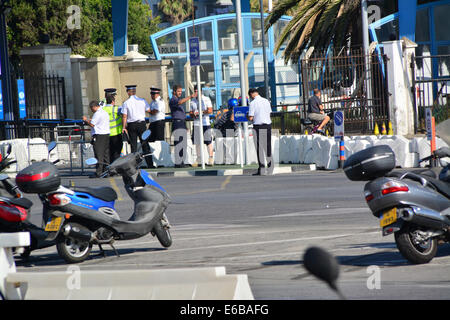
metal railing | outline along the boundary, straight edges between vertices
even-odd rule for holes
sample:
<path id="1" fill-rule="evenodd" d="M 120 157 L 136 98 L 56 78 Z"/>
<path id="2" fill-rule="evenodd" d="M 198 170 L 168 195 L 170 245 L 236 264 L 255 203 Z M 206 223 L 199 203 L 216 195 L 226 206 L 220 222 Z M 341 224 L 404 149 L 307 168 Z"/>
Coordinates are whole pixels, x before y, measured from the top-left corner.
<path id="1" fill-rule="evenodd" d="M 353 50 L 347 53 L 334 55 L 328 53 L 315 55 L 307 59 L 301 59 L 301 67 L 303 90 L 303 117 L 307 117 L 308 98 L 312 96 L 314 88 L 320 89 L 322 93 L 321 99 L 325 110 L 332 111 L 339 109 L 344 112 L 346 132 L 361 134 L 372 132 L 376 123 L 389 121 L 389 113 L 387 83 L 387 59 L 385 55 L 377 54 L 366 54 L 361 50 Z"/>
<path id="2" fill-rule="evenodd" d="M 426 132 L 425 117 L 425 112 L 427 108 L 431 108 L 434 117 L 437 124 L 450 118 L 450 55 L 431 55 L 429 56 L 420 56 L 414 57 L 411 65 L 413 78 L 414 114 L 415 118 L 414 125 L 415 132 Z"/>

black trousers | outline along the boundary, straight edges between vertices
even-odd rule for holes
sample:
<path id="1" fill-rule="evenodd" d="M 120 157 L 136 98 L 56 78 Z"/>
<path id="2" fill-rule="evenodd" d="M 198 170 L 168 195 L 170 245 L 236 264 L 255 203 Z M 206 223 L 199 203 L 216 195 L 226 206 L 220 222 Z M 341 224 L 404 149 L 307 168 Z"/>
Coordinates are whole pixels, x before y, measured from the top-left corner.
<path id="1" fill-rule="evenodd" d="M 187 150 L 187 129 L 185 120 L 175 119 L 174 119 L 172 123 L 172 134 L 174 135 L 175 157 L 175 164 L 177 165 L 184 164 L 184 150 Z"/>
<path id="2" fill-rule="evenodd" d="M 110 162 L 111 163 L 113 162 L 120 157 L 123 145 L 122 134 L 119 134 L 114 136 L 110 136 L 109 146 Z"/>
<path id="3" fill-rule="evenodd" d="M 141 142 L 142 148 L 143 153 L 146 154 L 150 153 L 150 147 L 148 143 L 149 142 L 143 142 L 142 140 L 142 136 L 143 132 L 147 130 L 147 126 L 145 121 L 141 121 L 143 122 L 137 122 L 127 123 L 127 129 L 131 148 L 131 152 L 133 153 L 138 151 L 137 146 L 137 141 L 139 136 L 139 141 Z M 144 158 L 146 159 L 147 167 L 151 167 L 154 165 L 153 164 L 152 160 L 148 157 Z"/>
<path id="4" fill-rule="evenodd" d="M 265 167 L 265 159 L 267 159 L 267 164 L 269 169 L 271 169 L 273 165 L 272 160 L 271 136 L 271 124 L 263 124 L 261 125 L 254 125 L 254 132 L 255 130 L 254 138 L 257 154 L 259 166 L 259 171 Z"/>
<path id="5" fill-rule="evenodd" d="M 94 135 L 93 138 L 93 144 L 94 152 L 95 156 L 98 161 L 97 165 L 96 166 L 96 175 L 99 176 L 105 171 L 105 167 L 110 163 L 109 160 L 109 155 L 110 157 L 109 150 L 109 142 L 110 138 L 109 134 L 105 134 L 103 135 Z"/>
<path id="6" fill-rule="evenodd" d="M 155 121 L 150 123 L 149 129 L 151 130 L 151 135 L 149 141 L 149 142 L 160 141 L 164 141 L 165 139 L 164 133 L 165 131 L 165 120 L 158 120 L 160 121 Z"/>

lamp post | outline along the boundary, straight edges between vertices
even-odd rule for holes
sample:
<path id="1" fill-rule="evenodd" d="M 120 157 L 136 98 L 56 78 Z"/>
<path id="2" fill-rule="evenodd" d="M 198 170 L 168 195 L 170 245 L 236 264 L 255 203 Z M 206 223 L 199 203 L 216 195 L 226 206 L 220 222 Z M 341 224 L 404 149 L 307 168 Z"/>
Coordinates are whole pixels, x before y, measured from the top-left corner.
<path id="1" fill-rule="evenodd" d="M 236 17 L 238 40 L 239 66 L 240 74 L 241 101 L 241 106 L 247 106 L 247 92 L 245 75 L 244 54 L 244 48 L 243 37 L 242 30 L 243 32 L 242 23 L 241 4 L 241 0 L 235 0 L 236 6 Z M 244 122 L 244 136 L 245 150 L 242 146 L 242 136 L 241 124 L 239 124 L 238 133 L 239 131 L 239 142 L 241 153 L 240 151 L 241 158 L 240 160 L 242 168 L 244 165 L 244 149 L 247 154 L 248 146 L 248 122 Z M 248 157 L 245 157 L 245 161 L 248 165 Z"/>
<path id="2" fill-rule="evenodd" d="M 1 72 L 1 76 L 2 84 L 1 82 L 4 113 L 4 119 L 8 121 L 14 120 L 13 107 L 13 100 L 11 78 L 11 71 L 9 59 L 8 46 L 7 36 L 6 13 L 9 8 L 6 5 L 9 0 L 0 1 L 0 56 Z M 9 139 L 13 138 L 13 135 L 11 131 L 11 127 L 8 123 L 6 126 L 6 138 Z"/>

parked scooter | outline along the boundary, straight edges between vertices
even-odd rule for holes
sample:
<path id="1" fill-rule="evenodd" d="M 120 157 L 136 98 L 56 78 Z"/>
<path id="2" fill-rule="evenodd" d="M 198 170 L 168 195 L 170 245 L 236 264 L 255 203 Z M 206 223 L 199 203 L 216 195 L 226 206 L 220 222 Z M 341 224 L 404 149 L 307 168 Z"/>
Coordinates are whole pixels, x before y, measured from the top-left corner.
<path id="1" fill-rule="evenodd" d="M 29 212 L 33 204 L 29 199 L 24 198 L 17 185 L 12 181 L 8 175 L 4 174 L 0 174 L 0 233 L 21 232 L 29 232 L 31 241 L 30 246 L 26 247 L 22 253 L 21 251 L 21 257 L 27 259 L 33 250 L 49 247 L 55 245 L 55 241 L 47 241 L 47 233 L 41 228 L 30 222 L 29 216 Z M 5 157 L 1 157 L 0 166 L 0 172 L 1 172 L 17 161 L 9 161 L 8 158 L 11 153 L 11 145 L 9 145 Z M 50 144 L 48 147 L 48 154 L 56 147 L 56 144 Z"/>
<path id="2" fill-rule="evenodd" d="M 72 189 L 61 186 L 61 180 L 56 167 L 48 162 L 35 163 L 17 174 L 18 187 L 25 193 L 37 193 L 44 206 L 44 216 L 49 218 L 45 228 L 49 240 L 55 240 L 58 253 L 67 263 L 78 263 L 87 259 L 94 244 L 98 244 L 103 254 L 102 244 L 109 244 L 118 255 L 113 245 L 116 240 L 127 240 L 140 238 L 150 233 L 155 234 L 162 245 L 166 247 L 170 246 L 172 242 L 169 230 L 169 224 L 164 213 L 170 201 L 168 193 L 144 170 L 139 170 L 138 167 L 147 155 L 137 152 L 119 158 L 109 165 L 104 175 L 116 173 L 122 176 L 127 192 L 135 204 L 133 213 L 128 221 L 122 221 L 114 208 L 114 203 L 117 198 L 116 192 L 111 187 L 92 187 Z M 96 159 L 88 159 L 87 163 L 92 165 L 96 163 Z M 146 131 L 143 135 L 144 141 L 149 135 L 150 131 Z"/>
<path id="3" fill-rule="evenodd" d="M 364 188 L 365 199 L 374 216 L 380 219 L 383 237 L 394 233 L 396 245 L 402 255 L 409 261 L 416 264 L 427 263 L 433 259 L 436 254 L 438 245 L 450 241 L 450 185 L 449 172 L 450 164 L 447 164 L 438 177 L 433 170 L 426 169 L 414 170 L 403 172 L 392 171 L 395 167 L 395 154 L 389 146 L 383 145 L 369 148 L 355 154 L 348 158 L 344 165 L 344 172 L 349 179 L 355 181 L 369 181 Z M 450 157 L 450 148 L 440 148 L 431 156 L 420 161 Z"/>

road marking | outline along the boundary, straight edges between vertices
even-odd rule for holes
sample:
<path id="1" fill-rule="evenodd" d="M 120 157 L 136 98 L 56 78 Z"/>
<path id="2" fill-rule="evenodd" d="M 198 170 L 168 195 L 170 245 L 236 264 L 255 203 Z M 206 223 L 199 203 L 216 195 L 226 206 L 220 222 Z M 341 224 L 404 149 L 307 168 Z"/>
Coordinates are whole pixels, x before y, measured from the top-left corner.
<path id="1" fill-rule="evenodd" d="M 220 192 L 223 191 L 229 183 L 232 177 L 233 176 L 227 176 L 227 177 L 223 183 L 221 184 L 220 188 L 206 189 L 198 190 L 187 192 L 174 193 L 170 194 L 173 196 L 188 195 L 200 194 L 201 193 Z"/>
<path id="2" fill-rule="evenodd" d="M 350 213 L 354 214 L 358 213 L 370 213 L 369 208 L 365 207 L 359 208 L 331 208 L 316 210 L 312 210 L 282 214 L 271 215 L 265 216 L 261 216 L 253 217 L 254 219 L 271 218 L 291 217 L 300 216 L 318 216 L 329 215 L 346 214 Z"/>
<path id="3" fill-rule="evenodd" d="M 109 180 L 112 187 L 116 193 L 117 193 L 118 197 L 117 201 L 122 201 L 123 199 L 121 195 L 121 193 L 114 178 L 110 177 Z"/>
<path id="4" fill-rule="evenodd" d="M 227 177 L 223 183 L 221 184 L 221 188 L 219 189 L 224 190 L 225 190 L 226 186 L 229 184 L 232 177 L 233 176 L 227 176 Z"/>

